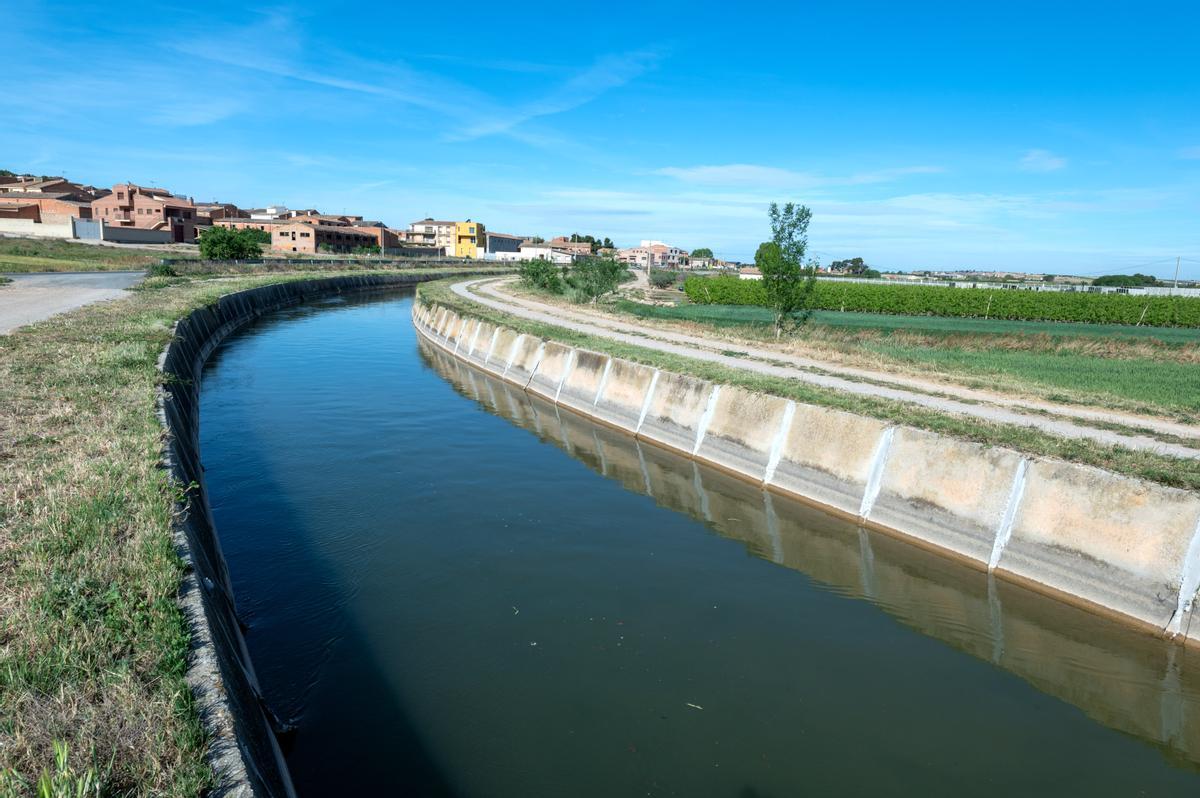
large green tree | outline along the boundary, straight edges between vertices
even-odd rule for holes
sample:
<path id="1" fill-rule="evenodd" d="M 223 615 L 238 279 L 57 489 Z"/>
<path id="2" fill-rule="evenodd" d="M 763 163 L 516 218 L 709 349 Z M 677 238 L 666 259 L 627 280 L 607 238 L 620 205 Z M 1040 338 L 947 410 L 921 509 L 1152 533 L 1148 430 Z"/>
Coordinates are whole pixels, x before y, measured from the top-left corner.
<path id="1" fill-rule="evenodd" d="M 803 265 L 807 246 L 807 232 L 812 213 L 806 206 L 789 203 L 782 206 L 771 202 L 768 213 L 772 230 L 772 241 L 761 244 L 755 256 L 755 264 L 761 272 L 768 305 L 773 313 L 776 338 L 805 322 L 811 313 L 811 301 L 815 286 L 816 264 Z"/>
<path id="2" fill-rule="evenodd" d="M 714 256 L 711 248 L 704 247 L 693 250 L 691 253 L 691 258 L 713 258 Z"/>
<path id="3" fill-rule="evenodd" d="M 213 226 L 203 230 L 198 241 L 200 253 L 203 258 L 211 260 L 240 260 L 258 258 L 261 254 L 260 241 L 264 231 L 253 229 L 236 230 L 218 226 Z"/>

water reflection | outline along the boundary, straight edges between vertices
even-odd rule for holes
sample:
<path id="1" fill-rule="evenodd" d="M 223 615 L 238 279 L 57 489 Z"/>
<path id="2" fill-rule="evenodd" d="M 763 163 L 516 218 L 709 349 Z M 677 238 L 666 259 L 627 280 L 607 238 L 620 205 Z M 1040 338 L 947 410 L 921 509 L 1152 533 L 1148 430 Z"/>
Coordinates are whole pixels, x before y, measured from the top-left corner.
<path id="1" fill-rule="evenodd" d="M 777 495 L 592 422 L 473 369 L 423 341 L 420 348 L 427 362 L 462 394 L 551 444 L 629 490 L 653 498 L 659 505 L 690 516 L 726 538 L 737 540 L 753 555 L 803 573 L 839 594 L 872 602 L 905 626 L 1017 675 L 1041 691 L 1076 706 L 1096 722 L 1156 745 L 1174 762 L 1200 771 L 1200 682 L 1195 653 L 1009 583 L 891 537 L 859 527 L 791 499 Z"/>

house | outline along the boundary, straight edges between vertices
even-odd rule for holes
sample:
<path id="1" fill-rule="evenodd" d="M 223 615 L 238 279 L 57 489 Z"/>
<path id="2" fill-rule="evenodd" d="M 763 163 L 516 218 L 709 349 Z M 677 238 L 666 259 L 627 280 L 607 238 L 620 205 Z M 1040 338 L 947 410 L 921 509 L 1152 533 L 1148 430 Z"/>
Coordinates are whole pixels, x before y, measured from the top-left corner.
<path id="1" fill-rule="evenodd" d="M 482 223 L 474 222 L 468 219 L 466 222 L 455 222 L 455 244 L 452 256 L 462 258 L 475 258 L 479 248 L 485 241 L 485 228 Z"/>
<path id="2" fill-rule="evenodd" d="M 443 253 L 452 253 L 456 247 L 455 235 L 457 223 L 452 221 L 442 221 L 427 217 L 428 218 L 410 223 L 409 228 L 409 242 L 435 247 Z"/>
<path id="3" fill-rule="evenodd" d="M 739 268 L 738 273 L 739 279 L 746 280 L 762 280 L 762 273 L 758 268 L 749 266 Z"/>
<path id="4" fill-rule="evenodd" d="M 568 238 L 564 236 L 558 236 L 546 242 L 546 245 L 552 248 L 569 252 L 577 256 L 586 256 L 592 254 L 592 244 L 588 242 L 576 241 L 572 241 Z"/>
<path id="5" fill-rule="evenodd" d="M 204 225 L 212 225 L 217 219 L 234 219 L 249 218 L 249 213 L 230 203 L 209 202 L 209 203 L 196 203 L 197 223 Z"/>
<path id="6" fill-rule="evenodd" d="M 20 218 L 31 218 L 40 223 L 55 224 L 66 224 L 71 218 L 88 219 L 92 217 L 92 202 L 104 194 L 91 187 L 85 187 L 60 177 L 42 179 L 29 176 L 15 176 L 7 178 L 7 183 L 0 184 L 0 205 L 14 205 L 27 206 L 31 203 L 37 207 L 37 212 L 32 218 L 26 209 Z M 6 218 L 15 218 L 10 211 Z"/>
<path id="7" fill-rule="evenodd" d="M 384 252 L 394 251 L 399 249 L 404 242 L 404 231 L 393 230 L 380 221 L 365 221 L 361 220 L 351 221 L 350 226 L 363 233 L 374 237 L 375 243 L 371 246 L 377 246 Z"/>
<path id="8" fill-rule="evenodd" d="M 527 260 L 543 259 L 556 264 L 569 264 L 576 260 L 578 256 L 575 252 L 550 247 L 547 243 L 536 244 L 524 243 L 519 247 L 519 258 L 514 259 Z M 503 257 L 500 259 L 513 259 Z"/>
<path id="9" fill-rule="evenodd" d="M 364 229 L 353 227 L 349 225 L 338 225 L 294 220 L 286 223 L 275 225 L 271 233 L 271 247 L 273 251 L 312 254 L 322 251 L 350 252 L 358 248 L 376 246 L 377 237 Z"/>
<path id="10" fill-rule="evenodd" d="M 169 241 L 194 243 L 196 236 L 196 208 L 190 199 L 173 195 L 163 189 L 145 187 L 130 183 L 116 184 L 109 195 L 95 200 L 91 204 L 92 216 L 110 226 L 162 231 L 169 233 Z"/>
<path id="11" fill-rule="evenodd" d="M 617 253 L 617 259 L 623 263 L 642 269 L 654 268 L 673 269 L 688 268 L 690 261 L 688 252 L 680 248 L 671 246 L 656 240 L 643 240 L 638 247 L 620 249 Z"/>

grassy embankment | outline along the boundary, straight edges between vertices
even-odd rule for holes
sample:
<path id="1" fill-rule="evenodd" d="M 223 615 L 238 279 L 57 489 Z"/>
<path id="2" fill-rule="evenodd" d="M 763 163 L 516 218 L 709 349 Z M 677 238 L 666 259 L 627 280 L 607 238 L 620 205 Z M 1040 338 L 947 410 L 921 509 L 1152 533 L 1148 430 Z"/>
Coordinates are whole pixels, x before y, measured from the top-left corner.
<path id="1" fill-rule="evenodd" d="M 497 311 L 454 294 L 450 289 L 451 280 L 421 284 L 417 293 L 424 299 L 516 330 L 676 372 L 691 374 L 704 379 L 874 417 L 988 445 L 1003 446 L 1034 455 L 1049 456 L 1091 465 L 1176 487 L 1200 491 L 1200 461 L 1185 460 L 1082 440 L 1061 438 L 1026 427 L 999 424 L 944 413 L 896 401 L 855 395 L 783 378 L 767 376 L 601 338 Z"/>
<path id="2" fill-rule="evenodd" d="M 938 317 L 828 311 L 816 311 L 808 324 L 787 342 L 791 351 L 858 365 L 871 365 L 984 389 L 1005 391 L 1055 401 L 1112 408 L 1193 422 L 1200 413 L 1200 328 L 1167 327 Z M 686 304 L 658 307 L 620 299 L 610 305 L 614 311 L 751 343 L 774 345 L 770 311 L 760 307 Z"/>
<path id="3" fill-rule="evenodd" d="M 159 262 L 162 257 L 189 257 L 186 253 L 159 251 L 85 244 L 55 239 L 0 238 L 0 272 L 20 273 L 41 272 L 99 271 L 141 270 Z"/>
<path id="4" fill-rule="evenodd" d="M 227 293 L 271 283 L 332 274 L 297 273 L 216 281 L 153 277 L 121 300 L 92 305 L 0 337 L 0 615 L 0 796 L 32 795 L 43 772 L 54 772 L 54 744 L 66 742 L 68 767 L 79 777 L 92 771 L 103 795 L 196 796 L 212 779 L 204 759 L 204 739 L 184 677 L 188 635 L 176 599 L 182 571 L 169 531 L 175 490 L 160 467 L 162 432 L 156 416 L 157 360 L 177 319 Z"/>

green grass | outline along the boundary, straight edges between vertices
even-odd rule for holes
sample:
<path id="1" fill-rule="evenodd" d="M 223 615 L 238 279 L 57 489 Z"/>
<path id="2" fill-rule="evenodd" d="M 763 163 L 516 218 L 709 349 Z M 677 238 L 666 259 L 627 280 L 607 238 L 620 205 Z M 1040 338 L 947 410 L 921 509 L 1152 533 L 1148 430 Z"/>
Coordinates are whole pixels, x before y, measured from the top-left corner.
<path id="1" fill-rule="evenodd" d="M 1194 417 L 1200 410 L 1200 367 L 1196 364 L 1154 360 L 1095 357 L 1066 352 L 1036 352 L 1002 349 L 982 350 L 905 345 L 884 340 L 880 342 L 866 342 L 863 346 L 892 360 L 958 374 L 971 374 L 986 377 L 998 374 L 1014 378 L 1021 383 L 1033 383 L 1049 390 L 1103 397 L 1130 403 L 1141 403 L 1148 412 L 1167 410 Z"/>
<path id="2" fill-rule="evenodd" d="M 21 273 L 38 272 L 139 270 L 159 261 L 166 253 L 148 250 L 84 244 L 56 239 L 38 239 L 0 238 L 0 272 Z M 189 257 L 186 253 L 172 253 L 170 257 Z"/>
<path id="3" fill-rule="evenodd" d="M 1117 446 L 1107 446 L 1088 440 L 1062 438 L 1030 428 L 982 421 L 881 398 L 855 395 L 783 378 L 755 374 L 742 370 L 614 341 L 499 312 L 454 294 L 449 287 L 455 281 L 443 280 L 419 285 L 418 294 L 423 299 L 518 331 L 712 381 L 794 399 L 801 402 L 840 409 L 988 445 L 1002 446 L 1033 455 L 1048 456 L 1099 467 L 1119 473 L 1190 490 L 1200 490 L 1200 461 L 1179 459 Z"/>
<path id="4" fill-rule="evenodd" d="M 227 293 L 272 283 L 330 274 L 297 274 L 216 281 L 157 277 L 118 301 L 98 303 L 0 337 L 0 634 L 0 796 L 28 795 L 43 773 L 55 774 L 66 744 L 73 774 L 94 772 L 101 796 L 197 796 L 210 785 L 211 775 L 204 759 L 205 739 L 184 678 L 189 635 L 176 600 L 183 568 L 172 543 L 171 516 L 176 491 L 160 464 L 163 431 L 156 416 L 157 360 L 177 319 Z"/>
<path id="5" fill-rule="evenodd" d="M 1200 364 L 1196 356 L 1200 329 L 930 317 L 820 311 L 813 314 L 809 326 L 797 333 L 795 341 L 833 348 L 847 354 L 865 353 L 916 372 L 937 374 L 970 386 L 1029 393 L 1050 400 L 1101 406 L 1191 420 L 1200 412 Z M 691 322 L 759 342 L 771 340 L 771 314 L 761 307 L 686 304 L 670 307 L 651 306 L 620 299 L 614 306 L 617 311 L 645 319 Z"/>
<path id="6" fill-rule="evenodd" d="M 1159 327 L 1061 322 L 1019 321 L 848 312 L 818 311 L 812 315 L 811 323 L 833 327 L 884 332 L 905 331 L 927 334 L 1043 335 L 1053 337 L 1109 337 L 1151 338 L 1170 344 L 1200 343 L 1200 328 Z M 743 326 L 766 327 L 772 323 L 772 313 L 765 308 L 751 306 L 683 304 L 674 306 L 653 306 L 621 299 L 616 305 L 620 311 L 644 318 L 689 321 L 722 326 Z"/>

